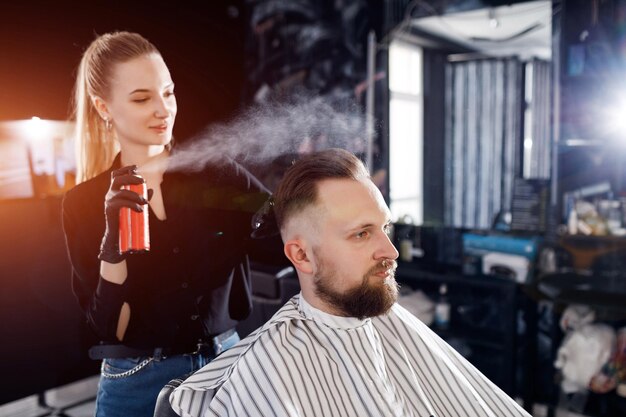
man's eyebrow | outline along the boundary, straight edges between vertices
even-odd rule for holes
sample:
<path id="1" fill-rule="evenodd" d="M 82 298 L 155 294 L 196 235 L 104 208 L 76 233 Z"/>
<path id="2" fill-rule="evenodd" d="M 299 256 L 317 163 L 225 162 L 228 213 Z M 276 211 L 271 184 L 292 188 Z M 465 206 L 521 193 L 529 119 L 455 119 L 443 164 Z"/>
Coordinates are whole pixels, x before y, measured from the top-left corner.
<path id="1" fill-rule="evenodd" d="M 348 233 L 349 232 L 358 230 L 363 229 L 371 228 L 375 226 L 374 225 L 373 223 L 363 223 L 347 228 Z"/>
<path id="2" fill-rule="evenodd" d="M 364 229 L 368 228 L 377 227 L 376 224 L 372 223 L 373 222 L 369 222 L 367 223 L 363 223 L 350 227 L 347 228 L 348 231 L 351 231 L 360 229 Z M 381 226 L 386 227 L 392 226 L 392 222 L 393 223 L 391 219 L 389 219 Z"/>
<path id="3" fill-rule="evenodd" d="M 360 229 L 367 229 L 368 227 L 372 227 L 375 225 L 372 223 L 358 223 L 360 224 L 356 224 L 353 226 L 348 226 L 346 230 L 350 231 Z"/>

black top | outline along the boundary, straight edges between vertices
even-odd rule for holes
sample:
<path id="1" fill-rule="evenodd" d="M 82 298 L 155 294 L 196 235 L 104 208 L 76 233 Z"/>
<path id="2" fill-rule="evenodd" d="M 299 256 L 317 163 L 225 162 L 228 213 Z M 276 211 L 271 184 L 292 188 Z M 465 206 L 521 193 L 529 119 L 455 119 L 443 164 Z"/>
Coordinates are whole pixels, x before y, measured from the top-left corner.
<path id="1" fill-rule="evenodd" d="M 120 158 L 119 154 L 112 167 L 96 177 L 78 185 L 67 193 L 63 202 L 63 223 L 72 269 L 72 288 L 88 321 L 100 339 L 106 342 L 118 342 L 115 335 L 121 306 L 126 301 L 130 307 L 130 321 L 123 340 L 124 345 L 140 348 L 166 347 L 173 348 L 192 346 L 201 338 L 218 334 L 235 326 L 238 321 L 247 317 L 251 309 L 250 283 L 247 253 L 251 244 L 251 218 L 267 199 L 269 192 L 253 176 L 235 162 L 229 161 L 209 167 L 198 173 L 164 172 L 161 188 L 167 219 L 161 222 L 150 209 L 149 221 L 151 249 L 146 253 L 129 255 L 127 259 L 128 277 L 122 286 L 102 279 L 99 274 L 100 262 L 97 257 L 105 228 L 104 199 L 110 185 L 111 170 L 119 168 Z"/>

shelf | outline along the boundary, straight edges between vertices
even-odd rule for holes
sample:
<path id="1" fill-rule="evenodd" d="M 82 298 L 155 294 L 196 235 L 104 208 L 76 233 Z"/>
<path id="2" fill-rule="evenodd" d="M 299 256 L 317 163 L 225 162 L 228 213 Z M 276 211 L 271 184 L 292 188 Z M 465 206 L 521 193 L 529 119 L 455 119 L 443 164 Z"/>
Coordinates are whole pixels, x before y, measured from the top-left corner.
<path id="1" fill-rule="evenodd" d="M 596 235 L 570 234 L 565 235 L 560 236 L 561 242 L 584 243 L 594 246 L 600 244 L 616 244 L 626 246 L 626 236 L 602 235 L 603 236 Z"/>
<path id="2" fill-rule="evenodd" d="M 422 269 L 418 263 L 398 261 L 398 267 L 396 273 L 397 278 L 401 281 L 408 283 L 420 281 L 426 281 L 436 283 L 442 283 L 483 288 L 498 288 L 507 287 L 514 288 L 517 284 L 516 282 L 507 278 L 485 275 L 465 275 L 459 271 L 454 270 L 448 271 L 434 272 Z"/>
<path id="3" fill-rule="evenodd" d="M 567 304 L 583 304 L 601 310 L 626 315 L 626 278 L 619 276 L 614 277 L 608 276 L 596 276 L 584 275 L 571 272 L 566 272 L 562 273 L 556 273 L 544 276 L 536 285 L 539 292 L 546 297 L 556 302 Z"/>
<path id="4" fill-rule="evenodd" d="M 419 288 L 432 295 L 436 294 L 434 290 L 441 284 L 447 284 L 449 299 L 452 304 L 451 323 L 449 328 L 441 329 L 434 326 L 431 329 L 444 339 L 456 338 L 472 345 L 503 351 L 512 343 L 510 334 L 511 328 L 510 322 L 514 325 L 515 318 L 513 313 L 507 310 L 506 315 L 489 316 L 489 311 L 485 312 L 473 322 L 457 311 L 459 306 L 474 302 L 480 305 L 488 302 L 486 298 L 500 301 L 507 306 L 512 306 L 516 305 L 515 295 L 518 284 L 514 281 L 504 278 L 480 275 L 476 276 L 464 275 L 460 272 L 455 270 L 434 272 L 421 269 L 419 264 L 399 261 L 398 269 L 396 273 L 398 281 Z M 485 322 L 486 317 L 490 322 Z"/>
<path id="5" fill-rule="evenodd" d="M 430 328 L 450 345 L 455 346 L 455 342 L 467 348 L 466 358 L 509 395 L 517 395 L 517 380 L 528 377 L 518 366 L 517 356 L 521 348 L 528 349 L 532 344 L 518 333 L 518 313 L 527 306 L 523 301 L 522 286 L 513 280 L 506 278 L 484 275 L 464 275 L 460 268 L 441 265 L 428 269 L 418 261 L 412 262 L 398 261 L 397 280 L 402 283 L 420 289 L 430 297 L 436 297 L 441 284 L 446 284 L 448 288 L 448 300 L 451 305 L 449 328 L 441 329 L 434 325 Z M 531 404 L 532 399 L 524 393 L 524 404 Z"/>
<path id="6" fill-rule="evenodd" d="M 496 350 L 503 350 L 507 347 L 504 339 L 505 335 L 500 332 L 482 329 L 473 328 L 470 330 L 462 328 L 458 326 L 453 326 L 447 329 L 441 329 L 434 327 L 430 328 L 444 340 L 454 339 L 458 339 L 470 345 L 476 345 Z"/>
<path id="7" fill-rule="evenodd" d="M 580 271 L 605 269 L 609 272 L 620 272 L 626 264 L 624 256 L 626 252 L 626 237 L 616 236 L 598 236 L 576 235 L 562 235 L 559 241 L 560 246 L 569 252 L 573 258 L 573 262 L 572 267 Z"/>

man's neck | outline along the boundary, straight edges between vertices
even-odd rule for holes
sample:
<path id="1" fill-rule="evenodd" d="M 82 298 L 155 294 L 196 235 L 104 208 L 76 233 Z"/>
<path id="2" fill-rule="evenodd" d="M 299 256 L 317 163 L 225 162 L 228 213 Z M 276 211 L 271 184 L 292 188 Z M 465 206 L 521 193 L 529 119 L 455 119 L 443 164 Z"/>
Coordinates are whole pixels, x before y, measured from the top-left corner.
<path id="1" fill-rule="evenodd" d="M 300 314 L 304 315 L 307 318 L 331 328 L 348 330 L 349 329 L 361 328 L 368 323 L 372 322 L 368 319 L 363 319 L 363 320 L 353 317 L 347 317 L 344 315 L 339 316 L 319 309 L 313 306 L 306 300 L 302 294 L 301 295 L 299 301 L 299 308 Z"/>
<path id="2" fill-rule="evenodd" d="M 307 303 L 311 306 L 325 313 L 340 317 L 346 317 L 345 313 L 344 313 L 335 307 L 330 305 L 315 294 L 314 290 L 310 288 L 303 287 L 301 290 L 302 296 Z"/>

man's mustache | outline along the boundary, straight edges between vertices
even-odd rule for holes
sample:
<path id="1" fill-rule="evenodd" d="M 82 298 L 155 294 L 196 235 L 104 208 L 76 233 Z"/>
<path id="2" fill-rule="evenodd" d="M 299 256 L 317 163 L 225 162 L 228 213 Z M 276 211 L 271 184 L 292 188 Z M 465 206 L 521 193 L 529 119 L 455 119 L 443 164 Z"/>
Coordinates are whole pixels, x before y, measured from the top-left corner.
<path id="1" fill-rule="evenodd" d="M 397 262 L 394 260 L 385 260 L 378 264 L 373 267 L 368 271 L 367 276 L 372 275 L 373 275 L 391 270 L 393 275 L 395 275 L 395 272 L 397 268 Z M 385 263 L 383 266 L 383 262 Z"/>

